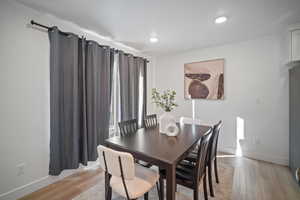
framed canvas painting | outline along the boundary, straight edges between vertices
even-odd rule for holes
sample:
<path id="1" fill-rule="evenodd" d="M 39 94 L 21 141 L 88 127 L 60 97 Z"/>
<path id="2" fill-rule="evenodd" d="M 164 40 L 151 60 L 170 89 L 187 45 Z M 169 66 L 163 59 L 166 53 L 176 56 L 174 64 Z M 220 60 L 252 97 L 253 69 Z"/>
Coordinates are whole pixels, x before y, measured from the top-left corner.
<path id="1" fill-rule="evenodd" d="M 186 99 L 199 99 L 220 100 L 224 100 L 224 59 L 217 59 L 213 60 L 189 63 L 184 64 L 184 94 Z"/>

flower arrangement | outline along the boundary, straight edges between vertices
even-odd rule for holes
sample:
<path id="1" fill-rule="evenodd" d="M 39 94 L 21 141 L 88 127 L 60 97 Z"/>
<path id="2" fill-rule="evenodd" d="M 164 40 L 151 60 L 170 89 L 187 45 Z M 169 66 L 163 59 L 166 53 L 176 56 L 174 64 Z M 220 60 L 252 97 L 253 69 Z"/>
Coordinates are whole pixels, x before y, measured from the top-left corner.
<path id="1" fill-rule="evenodd" d="M 176 92 L 173 90 L 167 90 L 162 92 L 162 94 L 160 94 L 158 90 L 155 88 L 153 88 L 152 91 L 152 97 L 153 103 L 155 103 L 157 107 L 163 108 L 162 109 L 166 112 L 171 112 L 174 108 L 178 106 L 175 102 L 175 100 Z"/>

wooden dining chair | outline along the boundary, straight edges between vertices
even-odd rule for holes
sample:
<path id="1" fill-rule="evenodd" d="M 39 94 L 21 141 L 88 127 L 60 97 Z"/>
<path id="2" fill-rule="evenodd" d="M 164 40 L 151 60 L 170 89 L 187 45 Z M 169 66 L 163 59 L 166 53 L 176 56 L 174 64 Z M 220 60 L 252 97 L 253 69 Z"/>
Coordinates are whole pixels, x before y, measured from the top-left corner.
<path id="1" fill-rule="evenodd" d="M 149 115 L 145 116 L 144 121 L 145 128 L 152 128 L 157 127 L 158 123 L 157 116 L 156 114 L 151 114 L 153 115 Z"/>
<path id="2" fill-rule="evenodd" d="M 212 163 L 214 163 L 214 167 L 215 177 L 216 183 L 219 183 L 218 171 L 217 162 L 217 157 L 218 141 L 219 135 L 222 125 L 222 121 L 219 121 L 215 126 L 214 124 L 212 138 L 209 150 L 208 165 L 207 164 L 208 170 L 209 185 L 211 196 L 214 196 L 214 194 L 212 182 Z"/>
<path id="3" fill-rule="evenodd" d="M 214 197 L 214 193 L 212 181 L 212 165 L 214 165 L 215 179 L 218 184 L 219 182 L 218 172 L 217 161 L 217 153 L 218 141 L 220 130 L 222 126 L 222 121 L 219 121 L 218 123 L 213 126 L 213 130 L 210 143 L 209 146 L 209 152 L 207 160 L 208 175 L 210 194 L 213 198 Z M 193 152 L 192 152 L 184 159 L 190 162 L 194 162 L 194 164 L 197 160 L 197 154 L 196 154 Z"/>
<path id="4" fill-rule="evenodd" d="M 120 130 L 120 135 L 123 136 L 129 135 L 135 133 L 138 129 L 138 124 L 136 119 L 132 119 L 132 120 L 123 121 L 118 123 Z M 143 166 L 148 168 L 152 167 L 152 164 L 147 162 L 142 161 L 135 159 L 135 162 Z"/>
<path id="5" fill-rule="evenodd" d="M 144 124 L 146 129 L 150 128 L 154 128 L 157 127 L 158 124 L 157 119 L 157 115 L 155 114 L 151 114 L 153 115 L 148 115 L 144 117 Z M 153 166 L 151 163 L 140 161 L 138 161 L 138 163 L 145 167 L 149 168 Z"/>
<path id="6" fill-rule="evenodd" d="M 194 200 L 198 200 L 199 198 L 199 186 L 201 182 L 201 180 L 203 181 L 204 199 L 208 200 L 207 193 L 206 172 L 207 158 L 209 151 L 209 146 L 210 140 L 212 133 L 211 129 L 208 133 L 203 136 L 202 136 L 197 154 L 197 161 L 194 163 L 184 160 L 179 163 L 176 168 L 176 184 L 177 184 L 193 189 L 193 198 Z M 166 177 L 166 173 L 165 170 L 160 170 L 160 185 L 163 185 L 163 179 L 167 178 Z M 161 187 L 160 192 L 162 196 L 163 194 L 163 190 Z"/>
<path id="7" fill-rule="evenodd" d="M 189 124 L 202 125 L 204 124 L 203 121 L 197 118 L 193 119 L 194 118 L 184 117 L 180 117 L 179 123 L 180 122 L 182 124 Z M 198 143 L 193 150 L 193 151 L 196 155 L 199 147 L 199 145 L 200 143 Z"/>
<path id="8" fill-rule="evenodd" d="M 133 156 L 129 153 L 121 152 L 99 145 L 97 149 L 101 168 L 109 175 L 108 181 L 106 181 L 106 188 L 110 188 L 105 199 L 107 200 L 111 200 L 112 197 L 111 192 L 112 190 L 121 196 L 127 198 L 127 200 L 134 200 L 140 197 L 144 196 L 144 200 L 148 200 L 148 192 L 156 185 L 159 193 L 158 185 L 159 177 L 159 173 L 153 170 L 135 164 Z M 159 198 L 162 195 L 158 194 Z"/>
<path id="9" fill-rule="evenodd" d="M 134 133 L 138 130 L 138 123 L 136 119 L 130 119 L 132 120 L 122 121 L 118 123 L 120 131 L 120 135 L 123 136 L 124 136 Z"/>

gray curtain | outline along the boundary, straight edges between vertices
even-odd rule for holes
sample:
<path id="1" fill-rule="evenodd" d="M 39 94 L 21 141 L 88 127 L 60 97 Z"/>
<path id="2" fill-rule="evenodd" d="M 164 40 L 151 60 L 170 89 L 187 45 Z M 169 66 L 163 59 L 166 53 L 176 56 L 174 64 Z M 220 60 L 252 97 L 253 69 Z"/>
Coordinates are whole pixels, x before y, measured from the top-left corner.
<path id="1" fill-rule="evenodd" d="M 103 47 L 99 46 L 96 42 L 90 40 L 87 44 L 86 59 L 86 105 L 87 113 L 86 120 L 87 124 L 88 146 L 88 150 L 89 160 L 96 160 L 98 156 L 96 147 L 100 144 L 104 144 L 105 139 L 107 139 L 109 135 L 110 104 L 111 102 L 111 86 L 113 67 L 113 50 L 107 47 Z"/>
<path id="2" fill-rule="evenodd" d="M 146 63 L 145 59 L 137 57 L 133 57 L 132 55 L 124 54 L 123 52 L 119 52 L 119 63 L 120 85 L 120 109 L 121 121 L 133 119 L 137 119 L 139 122 L 143 122 L 143 117 L 146 112 L 146 90 L 147 92 L 146 83 Z M 142 94 L 140 94 L 139 87 L 142 83 L 144 89 Z M 145 81 L 141 82 L 140 76 L 144 76 L 144 80 Z M 140 101 L 142 101 L 142 108 L 139 108 Z M 139 124 L 142 125 L 144 124 Z"/>
<path id="3" fill-rule="evenodd" d="M 108 137 L 110 97 L 111 73 L 113 54 L 109 48 L 102 48 L 94 42 L 86 42 L 84 38 L 80 38 L 73 34 L 60 32 L 55 26 L 49 31 L 50 49 L 50 101 L 51 111 L 50 156 L 49 175 L 59 175 L 63 169 L 77 169 L 80 163 L 86 165 L 88 161 L 94 161 L 97 157 L 96 149 L 98 144 L 103 144 L 104 139 Z"/>
<path id="4" fill-rule="evenodd" d="M 138 117 L 138 107 L 139 85 L 139 69 L 136 64 L 134 57 L 131 55 L 124 54 L 124 53 L 120 51 L 119 54 L 119 58 L 120 90 L 120 99 L 121 121 L 123 121 L 133 119 L 137 119 Z"/>

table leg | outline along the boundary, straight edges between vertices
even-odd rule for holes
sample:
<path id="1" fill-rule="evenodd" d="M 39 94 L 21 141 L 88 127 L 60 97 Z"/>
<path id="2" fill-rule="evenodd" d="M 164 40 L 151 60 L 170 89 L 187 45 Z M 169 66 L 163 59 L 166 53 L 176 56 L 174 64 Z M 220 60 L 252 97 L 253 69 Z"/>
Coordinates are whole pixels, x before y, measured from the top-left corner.
<path id="1" fill-rule="evenodd" d="M 160 186 L 159 191 L 159 196 L 160 194 L 159 200 L 164 200 L 164 180 L 165 179 L 161 178 L 159 180 L 159 188 Z M 161 172 L 161 168 L 159 168 L 159 172 Z"/>
<path id="2" fill-rule="evenodd" d="M 166 190 L 167 188 L 166 194 L 167 198 L 165 199 L 170 200 L 175 200 L 176 184 L 176 170 L 174 165 L 169 165 L 171 166 L 167 167 L 166 172 Z"/>
<path id="3" fill-rule="evenodd" d="M 106 172 L 105 173 L 105 200 L 111 200 L 111 196 L 112 194 L 111 188 L 109 184 L 110 182 L 110 178 L 111 178 L 109 174 Z"/>

